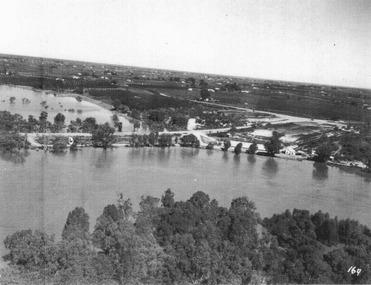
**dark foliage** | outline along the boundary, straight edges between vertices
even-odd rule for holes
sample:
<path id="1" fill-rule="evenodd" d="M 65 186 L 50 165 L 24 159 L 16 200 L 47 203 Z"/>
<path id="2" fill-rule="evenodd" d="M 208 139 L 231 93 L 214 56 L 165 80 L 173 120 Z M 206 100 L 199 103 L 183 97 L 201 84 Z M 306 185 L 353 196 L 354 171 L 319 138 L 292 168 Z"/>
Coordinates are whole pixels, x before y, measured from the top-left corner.
<path id="1" fill-rule="evenodd" d="M 9 253 L 2 258 L 18 269 L 13 274 L 13 278 L 28 280 L 31 273 L 34 280 L 49 284 L 239 284 L 321 283 L 369 283 L 371 279 L 371 230 L 353 220 L 340 220 L 320 211 L 311 215 L 308 211 L 295 209 L 261 220 L 256 211 L 254 203 L 244 197 L 234 199 L 229 208 L 221 207 L 205 193 L 200 191 L 195 193 L 186 201 L 174 201 L 174 193 L 169 188 L 160 199 L 149 196 L 142 196 L 138 213 L 134 213 L 130 200 L 125 200 L 120 193 L 117 204 L 107 205 L 97 220 L 93 233 L 89 235 L 89 218 L 83 208 L 77 208 L 69 213 L 62 235 L 62 241 L 55 242 L 53 237 L 39 231 L 19 231 L 7 237 L 4 242 L 5 246 Z M 352 265 L 362 270 L 353 275 L 349 270 Z"/>

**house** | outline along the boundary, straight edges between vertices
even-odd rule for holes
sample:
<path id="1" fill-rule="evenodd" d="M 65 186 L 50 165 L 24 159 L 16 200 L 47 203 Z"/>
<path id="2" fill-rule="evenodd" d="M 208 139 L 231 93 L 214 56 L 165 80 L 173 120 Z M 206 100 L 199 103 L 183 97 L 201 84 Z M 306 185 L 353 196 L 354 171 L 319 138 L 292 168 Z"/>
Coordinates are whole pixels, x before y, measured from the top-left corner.
<path id="1" fill-rule="evenodd" d="M 291 147 L 285 147 L 282 151 L 284 154 L 288 155 L 292 155 L 292 156 L 296 155 L 296 151 Z"/>

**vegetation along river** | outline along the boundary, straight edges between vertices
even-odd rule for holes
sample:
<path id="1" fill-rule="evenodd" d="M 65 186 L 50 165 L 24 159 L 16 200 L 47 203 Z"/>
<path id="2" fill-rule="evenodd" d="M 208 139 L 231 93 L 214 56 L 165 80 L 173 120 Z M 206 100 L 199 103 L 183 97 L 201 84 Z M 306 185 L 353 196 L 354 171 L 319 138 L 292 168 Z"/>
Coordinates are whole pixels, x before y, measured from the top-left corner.
<path id="1" fill-rule="evenodd" d="M 233 198 L 245 195 L 256 204 L 258 212 L 264 217 L 290 209 L 307 209 L 313 213 L 319 210 L 330 213 L 332 217 L 355 219 L 371 227 L 369 216 L 371 205 L 371 182 L 363 177 L 321 164 L 306 161 L 302 162 L 241 154 L 237 156 L 231 153 L 184 148 L 161 149 L 157 148 L 121 148 L 104 151 L 100 149 L 86 148 L 80 151 L 57 155 L 40 151 L 31 151 L 25 162 L 17 163 L 0 159 L 0 240 L 3 241 L 7 235 L 22 229 L 41 229 L 50 234 L 54 232 L 59 239 L 69 211 L 78 206 L 84 207 L 90 217 L 91 226 L 94 226 L 96 218 L 101 214 L 105 206 L 115 202 L 118 193 L 123 193 L 125 198 L 131 198 L 134 206 L 138 206 L 141 195 L 161 196 L 167 188 L 171 188 L 177 201 L 188 199 L 196 191 L 201 190 L 208 194 L 211 199 L 216 199 L 224 206 L 228 206 Z M 5 249 L 1 241 L 0 254 L 4 255 Z"/>

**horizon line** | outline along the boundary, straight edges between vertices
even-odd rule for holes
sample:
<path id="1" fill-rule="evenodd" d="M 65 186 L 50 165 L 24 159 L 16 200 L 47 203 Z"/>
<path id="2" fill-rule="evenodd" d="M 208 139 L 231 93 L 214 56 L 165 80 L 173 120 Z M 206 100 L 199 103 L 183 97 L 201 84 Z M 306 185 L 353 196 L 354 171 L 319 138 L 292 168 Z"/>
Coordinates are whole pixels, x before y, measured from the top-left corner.
<path id="1" fill-rule="evenodd" d="M 14 54 L 0 53 L 0 56 L 24 57 L 54 60 L 68 61 L 72 61 L 84 63 L 98 64 L 107 65 L 119 66 L 146 69 L 152 69 L 164 71 L 170 71 L 180 73 L 192 73 L 196 74 L 218 76 L 236 78 L 255 80 L 266 81 L 279 81 L 287 83 L 292 83 L 299 84 L 324 86 L 345 88 L 356 89 L 371 91 L 371 88 L 351 86 L 338 85 L 334 85 L 321 83 L 307 82 L 297 81 L 293 81 L 281 79 L 263 78 L 259 78 L 239 75 L 217 74 L 218 73 L 207 72 L 189 71 L 183 70 L 169 69 L 154 67 L 150 67 L 133 65 L 129 65 L 113 63 L 102 62 L 90 61 L 75 59 L 56 58 L 39 56 Z"/>

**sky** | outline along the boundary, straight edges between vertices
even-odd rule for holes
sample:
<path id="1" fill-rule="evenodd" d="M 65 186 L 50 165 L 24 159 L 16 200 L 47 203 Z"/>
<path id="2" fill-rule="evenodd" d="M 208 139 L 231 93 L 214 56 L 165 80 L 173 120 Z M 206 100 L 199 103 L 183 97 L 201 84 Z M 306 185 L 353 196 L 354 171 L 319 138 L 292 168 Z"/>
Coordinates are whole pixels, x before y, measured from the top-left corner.
<path id="1" fill-rule="evenodd" d="M 0 53 L 68 59 L 206 73 L 314 83 L 365 88 L 371 88 L 371 0 L 365 0 L 220 0 L 40 0 L 0 0 Z"/>

